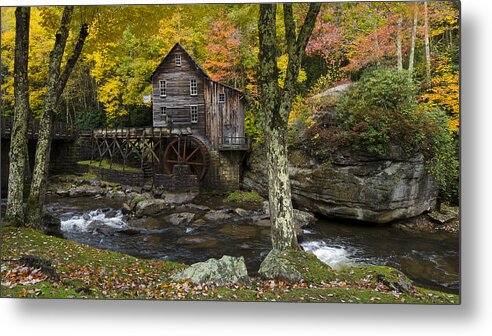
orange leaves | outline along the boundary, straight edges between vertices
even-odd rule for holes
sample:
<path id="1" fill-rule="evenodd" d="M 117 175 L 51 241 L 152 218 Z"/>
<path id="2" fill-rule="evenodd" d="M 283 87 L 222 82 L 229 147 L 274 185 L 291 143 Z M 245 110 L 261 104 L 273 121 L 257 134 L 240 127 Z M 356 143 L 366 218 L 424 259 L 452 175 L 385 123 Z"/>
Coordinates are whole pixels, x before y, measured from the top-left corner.
<path id="1" fill-rule="evenodd" d="M 28 267 L 16 264 L 13 265 L 15 266 L 9 267 L 3 264 L 1 269 L 2 279 L 1 285 L 8 288 L 13 288 L 18 285 L 25 286 L 33 285 L 40 282 L 47 280 L 47 276 L 41 272 L 39 268 Z"/>

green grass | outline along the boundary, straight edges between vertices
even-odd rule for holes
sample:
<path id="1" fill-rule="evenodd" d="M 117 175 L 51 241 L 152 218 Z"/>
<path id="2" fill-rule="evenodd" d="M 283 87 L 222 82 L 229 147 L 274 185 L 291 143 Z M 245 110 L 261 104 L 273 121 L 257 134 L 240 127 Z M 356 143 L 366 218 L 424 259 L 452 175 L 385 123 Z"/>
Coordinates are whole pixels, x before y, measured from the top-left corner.
<path id="1" fill-rule="evenodd" d="M 237 190 L 239 191 L 230 192 L 224 200 L 226 203 L 245 204 L 243 203 L 250 204 L 255 204 L 260 203 L 264 200 L 262 196 L 255 192 L 241 191 Z"/>
<path id="2" fill-rule="evenodd" d="M 376 282 L 376 274 L 382 274 L 391 282 L 398 272 L 390 267 L 374 267 L 370 266 L 346 269 L 339 272 L 325 268 L 321 269 L 314 260 L 302 260 L 311 274 L 304 282 L 290 283 L 252 278 L 251 286 L 234 285 L 223 287 L 217 287 L 213 285 L 195 285 L 188 282 L 173 283 L 165 280 L 172 274 L 186 268 L 184 264 L 161 260 L 145 260 L 114 252 L 97 249 L 86 245 L 45 235 L 32 229 L 8 227 L 2 227 L 2 260 L 14 260 L 2 262 L 2 276 L 1 297 L 66 298 L 136 299 L 183 300 L 261 301 L 316 302 L 416 303 L 427 304 L 459 304 L 459 296 L 416 287 L 409 293 L 400 294 L 390 291 L 383 284 Z M 15 261 L 24 255 L 33 255 L 49 261 L 60 277 L 60 281 L 43 280 L 34 284 L 23 285 L 12 274 L 21 266 Z"/>
<path id="3" fill-rule="evenodd" d="M 137 172 L 141 172 L 141 169 L 135 168 L 136 167 L 125 166 L 121 164 L 115 163 L 111 164 L 109 160 L 105 159 L 101 161 L 102 162 L 86 160 L 77 162 L 78 164 L 91 166 L 93 167 L 97 167 L 116 170 L 122 171 Z"/>

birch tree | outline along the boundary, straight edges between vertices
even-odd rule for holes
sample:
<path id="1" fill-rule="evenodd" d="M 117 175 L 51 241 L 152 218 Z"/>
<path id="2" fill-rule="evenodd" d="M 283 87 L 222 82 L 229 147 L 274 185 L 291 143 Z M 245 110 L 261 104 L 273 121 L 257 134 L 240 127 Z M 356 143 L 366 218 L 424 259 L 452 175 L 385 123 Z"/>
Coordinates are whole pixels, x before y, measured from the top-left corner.
<path id="1" fill-rule="evenodd" d="M 397 23 L 397 67 L 399 71 L 403 70 L 402 49 L 402 38 L 403 40 L 402 33 L 402 24 L 403 18 L 401 12 L 398 16 Z"/>
<path id="2" fill-rule="evenodd" d="M 408 69 L 412 72 L 414 67 L 415 51 L 415 46 L 417 29 L 418 17 L 418 2 L 414 3 L 413 20 L 412 29 L 411 40 L 409 58 L 409 64 Z"/>
<path id="3" fill-rule="evenodd" d="M 431 81 L 431 66 L 430 51 L 429 30 L 428 8 L 427 2 L 424 2 L 424 34 L 425 44 L 426 66 L 426 72 L 427 82 L 430 83 Z"/>
<path id="4" fill-rule="evenodd" d="M 259 85 L 262 116 L 266 141 L 267 159 L 269 200 L 272 236 L 272 246 L 274 250 L 286 250 L 298 248 L 294 227 L 290 185 L 288 171 L 288 163 L 286 138 L 288 119 L 295 91 L 295 84 L 309 38 L 313 30 L 316 19 L 321 7 L 321 3 L 311 3 L 302 26 L 297 32 L 293 12 L 292 4 L 283 4 L 285 32 L 285 42 L 289 59 L 283 88 L 279 87 L 279 73 L 277 65 L 277 54 L 278 56 L 276 25 L 276 4 L 261 4 L 258 27 L 259 37 Z"/>
<path id="5" fill-rule="evenodd" d="M 15 14 L 16 20 L 14 72 L 14 117 L 11 135 L 9 173 L 8 193 L 6 219 L 16 225 L 22 225 L 24 220 L 23 197 L 24 191 L 25 171 L 27 164 L 27 136 L 28 122 L 30 114 L 28 76 L 29 27 L 30 17 L 30 7 L 17 7 Z"/>
<path id="6" fill-rule="evenodd" d="M 55 36 L 55 43 L 50 55 L 49 65 L 46 89 L 46 95 L 44 108 L 41 115 L 38 141 L 36 150 L 35 161 L 28 203 L 27 214 L 27 225 L 39 228 L 41 224 L 42 209 L 45 197 L 50 155 L 52 136 L 52 127 L 58 104 L 61 96 L 72 71 L 81 53 L 86 38 L 88 34 L 88 27 L 85 23 L 81 26 L 76 44 L 71 55 L 68 59 L 62 72 L 61 65 L 66 46 L 70 28 L 70 24 L 75 6 L 65 6 L 62 14 L 60 26 Z"/>

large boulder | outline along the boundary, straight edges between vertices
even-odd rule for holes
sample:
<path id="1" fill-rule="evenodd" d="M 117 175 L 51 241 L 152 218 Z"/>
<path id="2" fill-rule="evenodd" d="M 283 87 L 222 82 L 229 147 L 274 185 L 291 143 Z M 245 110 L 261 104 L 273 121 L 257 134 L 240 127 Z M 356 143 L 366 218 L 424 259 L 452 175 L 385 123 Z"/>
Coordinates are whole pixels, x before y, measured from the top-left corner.
<path id="1" fill-rule="evenodd" d="M 196 284 L 209 284 L 213 283 L 219 286 L 224 286 L 238 283 L 241 284 L 249 285 L 250 281 L 243 257 L 238 257 L 224 256 L 220 259 L 215 259 L 213 258 L 203 262 L 196 263 L 182 271 L 172 276 L 169 280 L 177 282 L 184 281 L 190 281 Z"/>
<path id="2" fill-rule="evenodd" d="M 387 157 L 382 158 L 371 155 L 346 151 L 335 156 L 329 164 L 290 164 L 289 169 L 292 197 L 297 206 L 326 216 L 353 219 L 378 223 L 387 223 L 397 219 L 408 218 L 416 216 L 435 207 L 438 190 L 437 185 L 432 177 L 427 173 L 422 155 L 406 155 L 396 151 Z M 264 160 L 253 159 L 243 181 L 244 187 L 266 195 L 267 178 Z"/>
<path id="3" fill-rule="evenodd" d="M 302 280 L 309 282 L 326 282 L 334 280 L 335 276 L 330 267 L 322 262 L 313 254 L 299 250 L 281 251 L 275 250 L 271 250 L 261 264 L 258 273 L 263 279 L 278 279 L 291 282 L 298 282 Z"/>
<path id="4" fill-rule="evenodd" d="M 168 203 L 164 200 L 160 199 L 146 199 L 137 203 L 135 207 L 135 212 L 137 217 L 157 215 L 170 208 Z"/>

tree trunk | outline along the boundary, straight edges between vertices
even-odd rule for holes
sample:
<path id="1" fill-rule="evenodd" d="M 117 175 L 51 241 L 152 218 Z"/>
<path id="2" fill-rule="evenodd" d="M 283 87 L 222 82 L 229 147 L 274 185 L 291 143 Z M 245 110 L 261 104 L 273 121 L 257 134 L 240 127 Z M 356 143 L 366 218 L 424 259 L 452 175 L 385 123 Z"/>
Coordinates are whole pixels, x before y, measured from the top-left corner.
<path id="1" fill-rule="evenodd" d="M 58 104 L 69 77 L 82 50 L 83 45 L 87 36 L 87 31 L 88 27 L 85 23 L 81 28 L 78 39 L 71 56 L 68 60 L 62 73 L 60 73 L 61 62 L 64 53 L 69 31 L 69 26 L 73 11 L 73 6 L 66 6 L 63 12 L 60 27 L 56 35 L 55 45 L 50 55 L 50 60 L 47 84 L 47 89 L 44 108 L 41 116 L 38 142 L 36 151 L 35 162 L 28 203 L 27 221 L 31 226 L 39 228 L 41 224 L 42 208 L 44 204 L 47 182 L 51 147 L 53 122 Z"/>
<path id="2" fill-rule="evenodd" d="M 415 49 L 416 35 L 418 19 L 418 3 L 414 3 L 414 12 L 412 30 L 411 41 L 409 59 L 409 64 L 408 69 L 412 72 L 414 67 Z"/>
<path id="3" fill-rule="evenodd" d="M 427 2 L 424 2 L 424 27 L 425 43 L 426 65 L 426 75 L 427 81 L 430 85 L 431 79 L 431 61 L 430 50 L 429 33 L 428 12 L 428 7 Z"/>
<path id="4" fill-rule="evenodd" d="M 293 212 L 288 167 L 287 145 L 285 137 L 287 132 L 287 124 L 295 85 L 306 46 L 313 29 L 321 4 L 317 3 L 310 5 L 305 21 L 297 37 L 292 10 L 292 4 L 284 4 L 284 21 L 286 32 L 286 42 L 289 59 L 283 91 L 278 87 L 277 49 L 276 40 L 276 4 L 261 4 L 259 21 L 258 25 L 260 50 L 259 55 L 259 82 L 262 116 L 266 141 L 270 214 L 272 229 L 272 246 L 274 250 L 282 250 L 298 249 L 297 240 L 293 220 Z"/>
<path id="5" fill-rule="evenodd" d="M 402 49 L 402 14 L 399 14 L 397 24 L 397 67 L 399 71 L 403 71 Z"/>
<path id="6" fill-rule="evenodd" d="M 30 115 L 28 78 L 28 61 L 29 39 L 30 7 L 17 7 L 15 12 L 16 20 L 16 27 L 14 69 L 14 117 L 11 138 L 9 157 L 10 157 L 9 170 L 8 197 L 7 202 L 6 219 L 16 225 L 21 225 L 24 221 L 23 196 L 24 192 L 25 172 L 27 164 L 27 137 L 28 123 Z"/>

